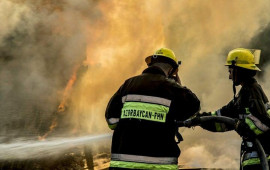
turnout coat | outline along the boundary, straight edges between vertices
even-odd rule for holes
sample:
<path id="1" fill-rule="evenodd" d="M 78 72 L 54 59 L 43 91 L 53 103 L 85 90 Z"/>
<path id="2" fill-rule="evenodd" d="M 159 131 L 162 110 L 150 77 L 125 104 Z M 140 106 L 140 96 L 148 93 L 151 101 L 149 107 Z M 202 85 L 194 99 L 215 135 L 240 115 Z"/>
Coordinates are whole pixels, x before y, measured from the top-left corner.
<path id="1" fill-rule="evenodd" d="M 113 96 L 109 102 L 106 111 L 105 117 L 110 128 L 114 130 L 111 151 L 111 169 L 123 168 L 128 169 L 177 169 L 178 159 L 180 154 L 180 150 L 175 140 L 175 133 L 177 129 L 175 121 L 182 121 L 187 119 L 199 111 L 200 103 L 198 99 L 188 88 L 184 87 L 177 83 L 172 79 L 166 77 L 164 73 L 159 67 L 152 66 L 144 70 L 142 74 L 131 78 L 126 81 Z"/>

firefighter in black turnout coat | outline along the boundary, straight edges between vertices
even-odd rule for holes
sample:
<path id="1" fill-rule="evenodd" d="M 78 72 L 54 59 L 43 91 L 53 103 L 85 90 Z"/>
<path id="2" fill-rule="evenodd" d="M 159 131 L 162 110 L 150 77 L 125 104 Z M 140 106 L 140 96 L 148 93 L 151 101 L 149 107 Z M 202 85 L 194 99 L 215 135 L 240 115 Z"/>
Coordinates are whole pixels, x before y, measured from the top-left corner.
<path id="1" fill-rule="evenodd" d="M 196 96 L 187 88 L 180 85 L 180 80 L 178 76 L 178 67 L 180 63 L 175 56 L 172 50 L 165 48 L 161 48 L 155 52 L 155 54 L 146 58 L 147 67 L 142 74 L 131 78 L 126 81 L 113 96 L 109 102 L 107 107 L 105 117 L 110 128 L 114 130 L 112 142 L 110 169 L 163 169 L 174 170 L 178 169 L 178 158 L 180 154 L 180 150 L 175 140 L 175 136 L 177 128 L 175 120 L 182 121 L 189 118 L 199 111 L 200 103 Z"/>
<path id="2" fill-rule="evenodd" d="M 270 106 L 267 98 L 262 88 L 257 82 L 254 77 L 257 71 L 261 70 L 255 65 L 256 61 L 256 55 L 259 50 L 254 50 L 238 48 L 229 52 L 226 63 L 226 66 L 228 66 L 230 75 L 229 78 L 232 79 L 234 86 L 234 94 L 235 92 L 235 86 L 241 85 L 242 86 L 238 94 L 225 106 L 215 112 L 209 113 L 204 112 L 202 115 L 223 116 L 239 119 L 236 125 L 236 130 L 243 139 L 241 147 L 241 163 L 240 168 L 246 170 L 257 170 L 261 169 L 260 161 L 253 140 L 255 136 L 261 143 L 265 151 L 268 158 L 268 163 L 270 158 L 270 111 Z M 223 132 L 234 129 L 230 128 L 225 126 L 227 125 L 220 123 L 211 123 L 207 123 L 200 125 L 205 129 L 216 132 Z"/>

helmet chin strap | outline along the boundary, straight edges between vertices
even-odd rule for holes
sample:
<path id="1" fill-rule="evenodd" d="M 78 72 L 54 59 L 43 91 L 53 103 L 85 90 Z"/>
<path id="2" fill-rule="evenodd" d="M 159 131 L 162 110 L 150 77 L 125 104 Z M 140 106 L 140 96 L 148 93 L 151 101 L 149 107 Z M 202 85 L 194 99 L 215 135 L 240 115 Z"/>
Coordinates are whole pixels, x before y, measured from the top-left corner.
<path id="1" fill-rule="evenodd" d="M 235 83 L 236 79 L 235 81 L 236 76 L 235 71 L 236 70 L 235 67 L 236 62 L 234 59 L 232 62 L 232 70 L 233 68 L 232 73 L 233 87 L 234 99 L 234 103 L 236 99 L 236 85 Z"/>
<path id="2" fill-rule="evenodd" d="M 168 77 L 171 78 L 173 77 L 173 73 L 175 73 L 175 72 L 178 68 L 179 67 L 174 67 L 174 69 L 173 67 L 169 73 L 168 72 Z"/>
<path id="3" fill-rule="evenodd" d="M 174 72 L 175 72 L 176 69 L 172 68 L 170 72 L 168 73 L 168 77 L 172 77 Z"/>
<path id="4" fill-rule="evenodd" d="M 181 65 L 181 61 L 178 61 L 177 65 L 178 63 L 178 66 L 177 67 L 173 67 L 169 74 L 169 77 L 173 77 L 173 73 L 178 69 L 179 65 Z"/>

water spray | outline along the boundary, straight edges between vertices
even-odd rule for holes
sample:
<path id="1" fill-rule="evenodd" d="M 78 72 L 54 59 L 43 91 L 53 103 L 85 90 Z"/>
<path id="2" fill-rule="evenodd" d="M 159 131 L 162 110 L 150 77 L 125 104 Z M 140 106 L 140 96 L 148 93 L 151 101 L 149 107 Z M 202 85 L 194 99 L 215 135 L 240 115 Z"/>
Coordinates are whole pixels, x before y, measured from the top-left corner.
<path id="1" fill-rule="evenodd" d="M 63 153 L 73 147 L 77 147 L 96 144 L 101 141 L 105 141 L 111 139 L 112 135 L 113 134 L 107 133 L 109 134 L 93 135 L 85 136 L 70 138 L 47 138 L 46 140 L 42 141 L 38 141 L 33 139 L 21 138 L 16 139 L 16 140 L 4 143 L 0 142 L 0 160 L 15 160 L 36 159 L 43 158 L 51 156 L 56 156 L 59 154 Z"/>

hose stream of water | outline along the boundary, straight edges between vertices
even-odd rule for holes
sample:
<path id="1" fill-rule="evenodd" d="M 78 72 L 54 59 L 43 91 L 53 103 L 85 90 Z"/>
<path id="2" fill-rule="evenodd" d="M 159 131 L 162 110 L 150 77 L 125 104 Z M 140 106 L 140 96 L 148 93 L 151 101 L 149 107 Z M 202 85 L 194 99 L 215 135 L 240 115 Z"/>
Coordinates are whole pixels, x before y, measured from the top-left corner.
<path id="1" fill-rule="evenodd" d="M 81 146 L 90 145 L 96 144 L 98 142 L 110 139 L 112 136 L 112 134 L 102 134 L 100 135 L 92 135 L 73 138 L 49 138 L 43 141 L 38 141 L 31 139 L 21 138 L 11 141 L 13 142 L 0 143 L 0 160 L 7 160 L 14 159 L 12 160 L 25 159 L 37 159 L 52 156 L 63 153 L 65 151 L 73 147 L 77 147 Z"/>

